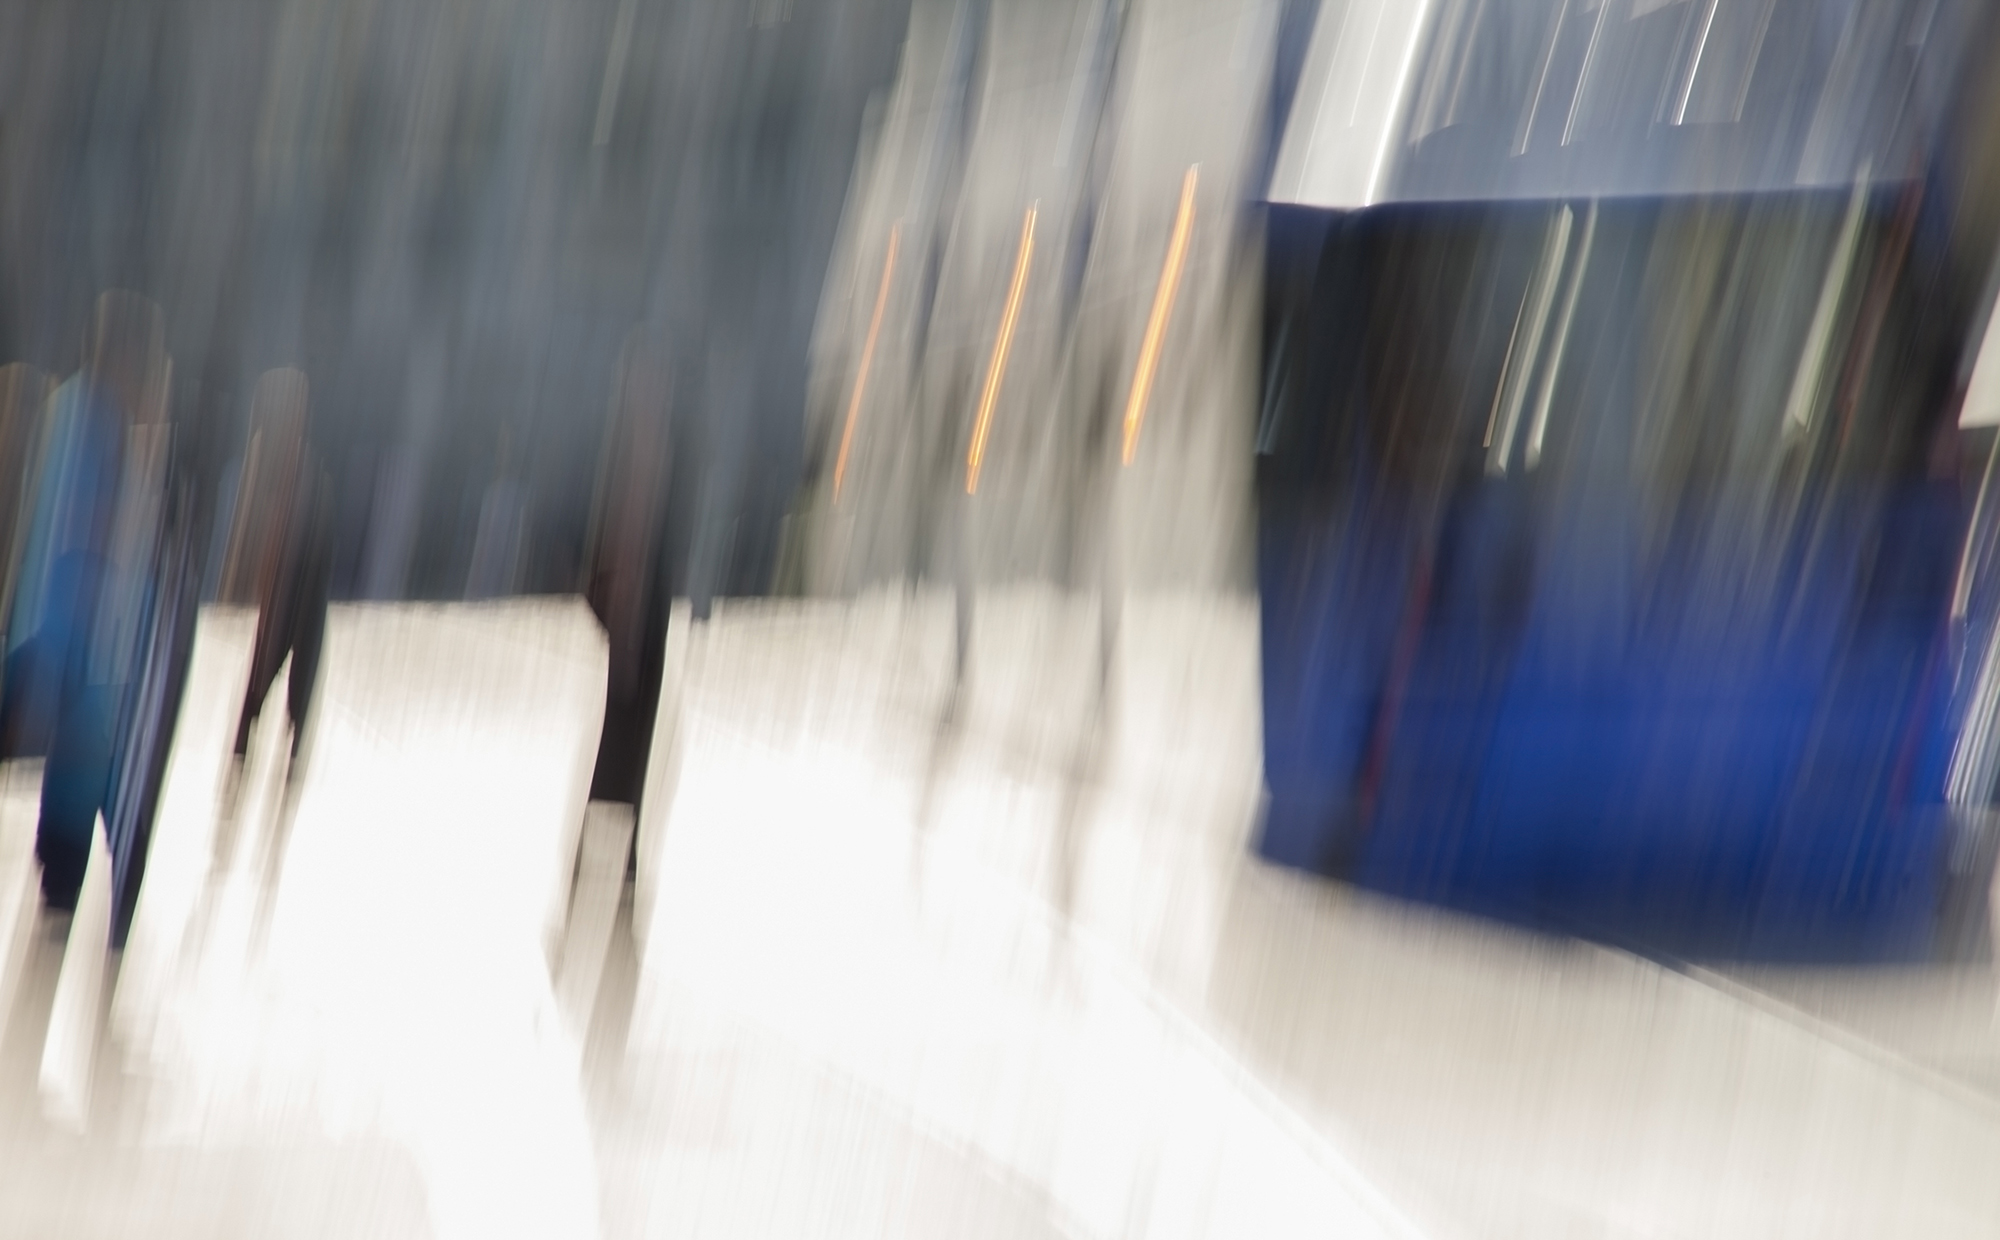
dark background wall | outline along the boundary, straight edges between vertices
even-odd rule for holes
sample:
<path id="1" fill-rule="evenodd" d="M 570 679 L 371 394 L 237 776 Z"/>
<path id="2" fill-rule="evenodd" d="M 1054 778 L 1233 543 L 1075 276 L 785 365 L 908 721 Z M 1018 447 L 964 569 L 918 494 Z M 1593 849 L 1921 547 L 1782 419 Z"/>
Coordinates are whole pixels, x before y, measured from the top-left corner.
<path id="1" fill-rule="evenodd" d="M 136 288 L 165 308 L 185 466 L 200 474 L 202 495 L 220 497 L 242 443 L 255 376 L 274 365 L 301 365 L 313 381 L 315 436 L 339 488 L 336 596 L 457 597 L 465 587 L 482 499 L 497 476 L 516 476 L 529 500 L 517 590 L 573 590 L 619 347 L 642 320 L 666 335 L 678 362 L 672 552 L 676 589 L 755 594 L 768 582 L 781 517 L 798 480 L 807 343 L 868 99 L 892 78 L 908 0 L 114 0 L 19 0 L 0 9 L 0 358 L 70 374 L 90 299 L 106 287 Z"/>

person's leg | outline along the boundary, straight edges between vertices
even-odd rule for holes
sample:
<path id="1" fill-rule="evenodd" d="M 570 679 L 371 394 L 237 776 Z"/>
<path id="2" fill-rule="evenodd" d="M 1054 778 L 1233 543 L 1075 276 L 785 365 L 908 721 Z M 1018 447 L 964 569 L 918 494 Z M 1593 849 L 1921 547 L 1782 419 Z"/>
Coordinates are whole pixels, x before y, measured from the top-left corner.
<path id="1" fill-rule="evenodd" d="M 633 730 L 638 748 L 633 784 L 635 815 L 627 862 L 627 877 L 636 877 L 639 834 L 637 812 L 642 808 L 662 696 L 670 609 L 666 599 L 660 597 L 650 610 L 633 708 L 636 714 Z"/>
<path id="2" fill-rule="evenodd" d="M 318 677 L 325 621 L 325 604 L 304 608 L 296 623 L 290 649 L 291 665 L 287 686 L 287 713 L 292 726 L 290 756 L 296 761 L 305 735 L 306 723 Z"/>
<path id="3" fill-rule="evenodd" d="M 954 690 L 962 688 L 966 679 L 970 653 L 974 599 L 969 574 L 962 568 L 954 574 Z"/>
<path id="4" fill-rule="evenodd" d="M 134 765 L 122 778 L 137 781 L 137 795 L 128 797 L 114 786 L 106 792 L 113 809 L 106 812 L 106 823 L 118 861 L 112 933 L 113 949 L 123 951 L 133 923 L 138 897 L 147 869 L 151 841 L 175 730 L 187 687 L 201 595 L 196 557 L 187 555 L 169 559 L 158 612 L 154 662 L 147 672 L 141 700 L 152 704 L 135 723 L 136 734 L 128 746 Z"/>
<path id="5" fill-rule="evenodd" d="M 290 654 L 292 666 L 287 688 L 288 713 L 293 726 L 291 753 L 295 760 L 303 740 L 308 713 L 317 682 L 330 596 L 332 511 L 330 478 L 322 472 L 316 491 L 310 541 L 300 575 L 298 595 L 291 610 Z"/>
<path id="6" fill-rule="evenodd" d="M 1094 515 L 1091 525 L 1097 583 L 1101 598 L 1099 664 L 1099 686 L 1101 695 L 1108 693 L 1116 657 L 1121 625 L 1125 586 L 1120 551 L 1116 496 L 1117 467 L 1100 465 L 1095 472 L 1091 509 Z"/>
<path id="7" fill-rule="evenodd" d="M 106 800 L 113 757 L 111 690 L 88 685 L 91 644 L 88 638 L 102 588 L 103 568 L 91 555 L 68 556 L 57 571 L 71 583 L 64 588 L 73 602 L 58 612 L 64 618 L 52 634 L 44 627 L 48 643 L 40 659 L 53 691 L 51 727 L 44 771 L 36 844 L 45 900 L 54 909 L 74 909 L 89 857 L 92 831 Z"/>
<path id="8" fill-rule="evenodd" d="M 240 760 L 247 755 L 249 736 L 288 652 L 291 641 L 284 619 L 274 614 L 274 608 L 267 605 L 259 614 L 246 694 L 239 715 L 239 724 L 234 740 L 233 755 Z"/>
<path id="9" fill-rule="evenodd" d="M 1075 511 L 1083 545 L 1083 574 L 1092 580 L 1100 599 L 1099 688 L 1101 698 L 1108 693 L 1121 622 L 1124 587 L 1117 516 L 1117 488 L 1121 470 L 1115 400 L 1117 375 L 1105 366 L 1091 371 L 1094 382 L 1082 413 L 1084 421 L 1077 462 L 1079 486 Z"/>
<path id="10" fill-rule="evenodd" d="M 588 800 L 633 806 L 633 829 L 627 857 L 627 878 L 635 877 L 638 851 L 638 821 L 663 686 L 669 602 L 657 596 L 649 607 L 638 646 L 639 657 L 632 673 L 608 676 L 604 719 Z M 613 634 L 614 645 L 619 645 L 619 635 Z"/>
<path id="11" fill-rule="evenodd" d="M 44 899 L 50 908 L 74 910 L 82 886 L 97 818 L 103 809 L 112 763 L 111 722 L 107 690 L 72 685 L 64 692 L 45 768 L 36 843 Z"/>
<path id="12" fill-rule="evenodd" d="M 636 805 L 640 783 L 640 709 L 635 685 L 608 685 L 599 746 L 590 789 L 590 800 Z"/>
<path id="13" fill-rule="evenodd" d="M 954 710 L 962 706 L 970 667 L 975 605 L 976 571 L 972 526 L 974 497 L 963 492 L 947 496 L 945 544 L 942 550 L 948 562 L 947 571 L 952 584 L 954 601 L 954 651 L 952 697 Z"/>
<path id="14" fill-rule="evenodd" d="M 642 794 L 663 682 L 668 608 L 663 601 L 650 608 L 639 647 L 640 655 L 633 673 L 608 685 L 603 729 L 589 799 L 637 805 Z"/>

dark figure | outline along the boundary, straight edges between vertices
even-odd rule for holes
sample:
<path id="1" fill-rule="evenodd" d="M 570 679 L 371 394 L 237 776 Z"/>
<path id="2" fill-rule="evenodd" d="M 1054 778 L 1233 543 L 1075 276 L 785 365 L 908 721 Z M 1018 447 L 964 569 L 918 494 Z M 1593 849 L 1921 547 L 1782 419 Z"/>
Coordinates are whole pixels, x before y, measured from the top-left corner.
<path id="1" fill-rule="evenodd" d="M 29 525 L 34 517 L 35 486 L 39 463 L 35 455 L 53 386 L 45 376 L 27 365 L 16 363 L 0 369 L 0 494 L 7 501 L 0 505 L 0 598 L 0 615 L 11 619 L 14 596 Z M 31 752 L 46 753 L 46 736 L 38 743 L 29 735 L 31 718 L 53 714 L 53 687 L 45 684 L 38 694 L 12 684 L 11 674 L 26 661 L 8 660 L 4 701 L 0 699 L 0 756 L 12 757 Z M 4 648 L 10 653 L 18 643 L 8 639 Z"/>
<path id="2" fill-rule="evenodd" d="M 239 759 L 246 754 L 250 732 L 288 655 L 293 663 L 287 685 L 287 708 L 292 727 L 291 753 L 297 755 L 316 677 L 325 624 L 329 574 L 330 486 L 310 447 L 308 432 L 308 383 L 300 371 L 279 368 L 261 376 L 253 398 L 251 437 L 246 448 L 220 593 L 224 602 L 257 607 L 258 621 L 250 675 L 233 750 Z"/>
<path id="3" fill-rule="evenodd" d="M 609 642 L 609 665 L 604 724 L 590 792 L 590 799 L 638 806 L 643 790 L 663 680 L 669 601 L 661 566 L 662 528 L 670 463 L 668 370 L 658 345 L 637 333 L 625 343 L 597 493 L 588 550 L 586 593 L 590 606 L 606 630 Z"/>

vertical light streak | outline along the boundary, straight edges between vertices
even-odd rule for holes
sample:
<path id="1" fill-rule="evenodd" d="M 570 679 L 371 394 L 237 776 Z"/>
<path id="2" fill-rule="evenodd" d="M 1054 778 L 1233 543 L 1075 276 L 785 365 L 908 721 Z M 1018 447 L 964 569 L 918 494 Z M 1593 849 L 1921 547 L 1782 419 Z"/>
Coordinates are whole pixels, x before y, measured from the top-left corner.
<path id="1" fill-rule="evenodd" d="M 1535 371 L 1560 277 L 1567 260 L 1574 211 L 1566 205 L 1552 218 L 1546 237 L 1541 263 L 1527 288 L 1509 354 L 1504 364 L 1494 412 L 1490 415 L 1486 441 L 1488 449 L 1487 474 L 1494 476 L 1506 475 L 1530 381 Z M 1497 420 L 1498 439 L 1493 438 Z"/>
<path id="2" fill-rule="evenodd" d="M 1413 67 L 1418 57 L 1418 50 L 1429 21 L 1430 0 L 1421 0 L 1411 6 L 1410 23 L 1395 86 L 1387 98 L 1393 100 L 1402 99 Z M 1361 205 L 1374 205 L 1390 149 L 1397 135 L 1398 126 L 1394 119 L 1396 114 L 1393 110 L 1383 128 Z M 1370 61 L 1374 57 L 1371 48 Z"/>
<path id="3" fill-rule="evenodd" d="M 1680 91 L 1676 106 L 1673 124 L 1677 126 L 1684 124 L 1692 94 L 1718 5 L 1718 0 L 1709 0 L 1705 10 L 1700 31 L 1686 77 Z"/>
<path id="4" fill-rule="evenodd" d="M 1852 190 L 1847 212 L 1830 261 L 1787 401 L 1784 426 L 1788 434 L 1808 430 L 1817 405 L 1838 312 L 1856 258 L 1869 190 L 1870 170 L 1865 162 Z"/>
<path id="5" fill-rule="evenodd" d="M 1533 127 L 1539 112 L 1539 106 L 1547 87 L 1548 76 L 1568 17 L 1570 0 L 1563 0 L 1552 29 L 1536 89 L 1517 135 L 1512 154 L 1518 156 L 1526 153 L 1531 139 Z"/>
<path id="6" fill-rule="evenodd" d="M 1193 220 L 1199 165 L 1193 165 L 1186 172 L 1167 256 L 1163 267 L 1134 375 L 1124 420 L 1122 462 L 1128 466 L 1133 460 L 1157 366 L 1159 351 L 1171 310 L 1184 262 Z"/>
<path id="7" fill-rule="evenodd" d="M 1033 252 L 1034 230 L 1039 203 L 1030 205 L 1025 216 L 1014 270 L 1004 311 L 986 376 L 967 460 L 966 494 L 975 494 L 982 464 L 994 409 L 1012 340 Z"/>
<path id="8" fill-rule="evenodd" d="M 1587 46 L 1563 132 L 1561 145 L 1567 147 L 1573 143 L 1580 108 L 1590 84 L 1600 37 L 1611 8 L 1609 3 L 1600 2 L 1598 8 L 1599 16 L 1593 26 L 1591 38 Z"/>
<path id="9" fill-rule="evenodd" d="M 593 134 L 593 147 L 608 146 L 636 13 L 636 0 L 621 0 L 615 21 L 611 44 L 608 50 Z"/>
<path id="10" fill-rule="evenodd" d="M 1588 213 L 1575 267 L 1572 271 L 1555 335 L 1549 363 L 1545 370 L 1531 421 L 1525 454 L 1525 467 L 1532 470 L 1539 464 L 1554 395 L 1564 358 L 1571 327 L 1592 252 L 1598 213 L 1597 203 L 1593 200 Z"/>
<path id="11" fill-rule="evenodd" d="M 838 502 L 843 486 L 854 433 L 872 363 L 897 257 L 900 237 L 900 223 L 891 229 L 886 256 L 875 303 L 846 417 L 835 468 L 833 498 Z"/>

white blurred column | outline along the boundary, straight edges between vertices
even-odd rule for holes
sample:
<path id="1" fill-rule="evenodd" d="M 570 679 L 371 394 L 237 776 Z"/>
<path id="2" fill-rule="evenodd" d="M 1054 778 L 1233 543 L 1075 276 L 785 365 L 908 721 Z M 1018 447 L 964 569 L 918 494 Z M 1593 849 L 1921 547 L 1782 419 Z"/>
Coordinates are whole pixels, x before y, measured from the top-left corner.
<path id="1" fill-rule="evenodd" d="M 55 992 L 39 1074 L 39 1088 L 44 1114 L 52 1124 L 79 1134 L 87 1125 L 105 979 L 112 899 L 111 859 L 104 843 L 104 828 L 101 815 L 94 824 L 89 858 L 80 896 L 73 916 Z"/>
<path id="2" fill-rule="evenodd" d="M 210 875 L 218 817 L 254 639 L 256 616 L 254 610 L 205 607 L 198 621 L 181 710 L 175 728 L 147 856 L 146 868 L 112 1001 L 111 1026 L 131 1056 L 142 1061 L 152 1055 L 158 1015 L 175 982 L 195 916 Z"/>
<path id="3" fill-rule="evenodd" d="M 634 941 L 643 954 L 648 937 L 659 880 L 662 841 L 670 821 L 678 787 L 687 688 L 693 671 L 700 664 L 697 648 L 712 622 L 704 621 L 696 633 L 690 600 L 676 599 L 670 609 L 661 691 L 637 820 L 637 867 L 632 924 Z"/>
<path id="4" fill-rule="evenodd" d="M 580 1046 L 588 1034 L 622 895 L 634 824 L 632 806 L 593 802 L 585 812 L 576 883 L 570 906 L 568 925 L 557 983 L 557 1000 L 568 1032 Z"/>
<path id="5" fill-rule="evenodd" d="M 39 912 L 38 868 L 33 851 L 38 819 L 42 761 L 11 762 L 0 768 L 0 1046 L 4 1039 L 18 989 L 27 965 L 28 953 Z"/>
<path id="6" fill-rule="evenodd" d="M 563 926 L 604 697 L 605 644 L 593 617 L 574 600 L 523 600 L 500 604 L 334 608 L 330 615 L 312 758 L 291 825 L 261 974 L 289 1022 L 287 1035 L 315 1042 L 309 1063 L 325 1110 L 380 1120 L 421 1169 L 438 1237 L 594 1237 L 598 1225 L 595 1159 L 577 1071 L 577 1041 L 560 1013 L 548 963 Z"/>
<path id="7" fill-rule="evenodd" d="M 1269 191 L 1270 201 L 1337 209 L 1356 209 L 1378 202 L 1394 155 L 1391 146 L 1402 118 L 1408 81 L 1434 0 L 1350 0 L 1322 5 Z"/>

